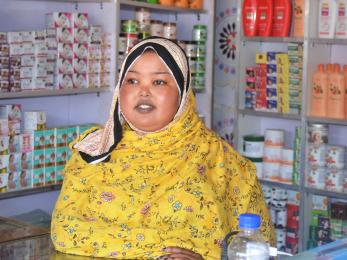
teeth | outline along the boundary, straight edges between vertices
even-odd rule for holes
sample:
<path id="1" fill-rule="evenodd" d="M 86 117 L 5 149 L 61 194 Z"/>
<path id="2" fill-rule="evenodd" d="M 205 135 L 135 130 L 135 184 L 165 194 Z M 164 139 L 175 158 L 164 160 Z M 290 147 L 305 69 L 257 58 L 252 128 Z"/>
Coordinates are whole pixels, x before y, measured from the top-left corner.
<path id="1" fill-rule="evenodd" d="M 148 109 L 152 107 L 152 106 L 144 104 L 137 106 L 142 109 Z"/>

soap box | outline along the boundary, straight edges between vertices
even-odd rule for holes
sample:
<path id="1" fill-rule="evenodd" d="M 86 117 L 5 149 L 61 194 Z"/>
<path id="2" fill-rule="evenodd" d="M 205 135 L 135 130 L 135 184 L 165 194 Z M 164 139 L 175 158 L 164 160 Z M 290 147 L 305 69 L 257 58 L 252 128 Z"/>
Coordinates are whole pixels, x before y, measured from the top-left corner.
<path id="1" fill-rule="evenodd" d="M 20 152 L 20 147 L 21 139 L 20 135 L 10 135 L 9 138 L 9 142 L 8 140 L 9 144 L 8 142 L 9 153 L 15 153 Z"/>
<path id="2" fill-rule="evenodd" d="M 58 28 L 56 29 L 56 33 L 57 41 L 60 43 L 73 43 L 74 41 L 74 30 L 71 28 Z"/>
<path id="3" fill-rule="evenodd" d="M 73 27 L 76 28 L 84 29 L 88 29 L 89 25 L 88 20 L 88 13 L 73 13 Z"/>
<path id="4" fill-rule="evenodd" d="M 9 171 L 8 163 L 9 161 L 9 155 L 0 155 L 0 173 L 8 173 Z"/>
<path id="5" fill-rule="evenodd" d="M 58 74 L 57 80 L 57 84 L 59 89 L 72 89 L 73 87 L 73 75 L 69 74 Z"/>
<path id="6" fill-rule="evenodd" d="M 74 43 L 83 43 L 88 44 L 89 42 L 89 30 L 87 29 L 75 28 L 73 33 L 74 39 Z"/>
<path id="7" fill-rule="evenodd" d="M 9 160 L 8 164 L 9 172 L 13 172 L 20 171 L 21 169 L 21 154 L 19 153 L 13 153 L 9 155 Z"/>
<path id="8" fill-rule="evenodd" d="M 61 184 L 63 182 L 63 178 L 64 166 L 56 166 L 56 182 L 57 184 Z"/>
<path id="9" fill-rule="evenodd" d="M 56 166 L 63 166 L 65 165 L 67 161 L 68 153 L 66 150 L 66 147 L 57 147 L 56 150 Z"/>
<path id="10" fill-rule="evenodd" d="M 12 105 L 0 105 L 0 118 L 8 119 L 10 121 L 20 121 L 21 119 L 21 105 L 19 104 L 14 104 Z"/>
<path id="11" fill-rule="evenodd" d="M 73 74 L 74 72 L 74 68 L 73 59 L 63 59 L 59 58 L 58 61 L 58 70 L 60 74 Z"/>
<path id="12" fill-rule="evenodd" d="M 56 167 L 54 166 L 52 167 L 46 167 L 45 170 L 45 184 L 47 185 L 51 185 L 56 183 Z"/>
<path id="13" fill-rule="evenodd" d="M 7 35 L 7 40 L 9 44 L 18 43 L 22 43 L 22 37 L 21 32 L 8 32 Z"/>
<path id="14" fill-rule="evenodd" d="M 73 46 L 74 58 L 79 59 L 88 59 L 88 44 L 74 44 Z M 100 55 L 101 57 L 101 53 L 100 51 Z"/>
<path id="15" fill-rule="evenodd" d="M 44 130 L 46 127 L 46 113 L 43 111 L 26 111 L 24 114 L 24 129 L 27 130 Z"/>
<path id="16" fill-rule="evenodd" d="M 54 12 L 52 13 L 47 13 L 45 19 L 46 27 L 51 28 L 61 28 L 59 27 L 68 28 L 72 28 L 73 26 L 73 16 L 71 13 L 63 12 Z"/>
<path id="17" fill-rule="evenodd" d="M 58 43 L 58 54 L 59 58 L 66 59 L 73 59 L 74 55 L 73 50 L 73 44 L 65 43 Z"/>
<path id="18" fill-rule="evenodd" d="M 34 150 L 37 150 L 44 149 L 45 145 L 45 134 L 44 130 L 35 130 L 34 129 L 33 134 Z"/>
<path id="19" fill-rule="evenodd" d="M 0 155 L 5 155 L 9 154 L 9 136 L 1 135 L 0 138 Z"/>
<path id="20" fill-rule="evenodd" d="M 19 185 L 18 184 L 18 179 L 19 175 L 18 172 L 9 172 L 8 175 L 7 189 L 9 190 L 13 190 L 17 189 Z"/>
<path id="21" fill-rule="evenodd" d="M 55 147 L 63 147 L 67 146 L 67 129 L 64 127 L 60 128 L 56 128 L 54 129 L 56 138 L 55 145 Z"/>
<path id="22" fill-rule="evenodd" d="M 19 189 L 23 189 L 32 187 L 32 170 L 24 170 L 22 169 L 19 174 Z"/>
<path id="23" fill-rule="evenodd" d="M 45 165 L 45 151 L 43 150 L 34 150 L 33 153 L 33 167 L 34 169 L 43 168 Z"/>
<path id="24" fill-rule="evenodd" d="M 73 69 L 74 73 L 80 74 L 84 74 L 88 73 L 88 60 L 86 59 L 74 59 L 73 65 Z"/>
<path id="25" fill-rule="evenodd" d="M 91 73 L 89 74 L 88 75 L 88 88 L 100 88 L 101 85 L 100 74 L 96 73 Z"/>
<path id="26" fill-rule="evenodd" d="M 76 74 L 76 72 L 73 76 L 73 80 L 74 88 L 87 88 L 88 86 L 88 74 Z"/>
<path id="27" fill-rule="evenodd" d="M 31 152 L 34 148 L 34 136 L 33 132 L 28 131 L 21 134 L 20 135 L 20 148 L 21 152 Z"/>
<path id="28" fill-rule="evenodd" d="M 45 148 L 53 148 L 55 145 L 55 133 L 54 129 L 48 129 L 44 131 L 45 135 Z"/>
<path id="29" fill-rule="evenodd" d="M 22 152 L 21 155 L 21 169 L 24 170 L 29 170 L 33 168 L 33 153 L 31 152 Z"/>
<path id="30" fill-rule="evenodd" d="M 33 187 L 37 187 L 44 186 L 45 184 L 45 175 L 44 168 L 37 168 L 32 170 L 32 179 Z"/>
<path id="31" fill-rule="evenodd" d="M 73 141 L 78 137 L 78 131 L 77 126 L 70 126 L 72 127 L 68 127 L 67 130 L 67 143 L 69 144 Z"/>
<path id="32" fill-rule="evenodd" d="M 54 148 L 50 148 L 45 150 L 45 167 L 48 167 L 55 166 L 56 156 L 56 149 Z"/>

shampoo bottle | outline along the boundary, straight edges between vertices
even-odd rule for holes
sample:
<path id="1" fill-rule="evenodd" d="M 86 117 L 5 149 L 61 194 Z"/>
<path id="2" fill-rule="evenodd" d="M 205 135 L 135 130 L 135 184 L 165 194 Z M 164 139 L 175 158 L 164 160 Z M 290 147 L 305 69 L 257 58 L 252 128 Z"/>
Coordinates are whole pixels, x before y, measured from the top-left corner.
<path id="1" fill-rule="evenodd" d="M 347 38 L 347 0 L 337 0 L 336 21 L 335 36 L 336 38 L 345 39 Z"/>
<path id="2" fill-rule="evenodd" d="M 293 17 L 294 18 L 293 25 L 293 36 L 296 37 L 304 37 L 304 16 L 305 4 L 305 0 L 294 0 Z"/>
<path id="3" fill-rule="evenodd" d="M 310 101 L 311 108 L 310 112 L 311 116 L 320 117 L 326 117 L 327 113 L 327 100 L 328 94 L 327 96 L 328 86 L 328 74 L 325 72 L 323 64 L 319 64 L 317 68 L 317 69 L 313 75 L 311 90 L 311 103 Z"/>
<path id="4" fill-rule="evenodd" d="M 318 24 L 318 34 L 319 38 L 333 38 L 335 34 L 335 26 L 337 13 L 336 10 L 336 0 L 320 0 L 319 3 Z"/>
<path id="5" fill-rule="evenodd" d="M 288 37 L 290 32 L 291 19 L 292 13 L 292 7 L 291 0 L 275 0 L 274 2 L 273 13 L 273 17 L 272 30 L 271 34 L 272 36 L 283 37 Z"/>
<path id="6" fill-rule="evenodd" d="M 243 16 L 243 32 L 245 37 L 257 36 L 257 5 L 258 0 L 245 0 L 243 3 L 243 8 L 242 12 Z"/>
<path id="7" fill-rule="evenodd" d="M 258 0 L 257 15 L 258 35 L 259 36 L 263 37 L 267 37 L 271 35 L 272 22 L 273 16 L 273 5 L 274 1 L 272 0 Z"/>
<path id="8" fill-rule="evenodd" d="M 329 118 L 340 119 L 344 119 L 345 115 L 345 109 L 344 105 L 345 97 L 345 80 L 344 75 L 345 74 L 341 73 L 339 64 L 334 64 L 334 69 L 333 73 L 330 74 L 329 79 L 328 102 L 327 111 L 327 115 Z"/>

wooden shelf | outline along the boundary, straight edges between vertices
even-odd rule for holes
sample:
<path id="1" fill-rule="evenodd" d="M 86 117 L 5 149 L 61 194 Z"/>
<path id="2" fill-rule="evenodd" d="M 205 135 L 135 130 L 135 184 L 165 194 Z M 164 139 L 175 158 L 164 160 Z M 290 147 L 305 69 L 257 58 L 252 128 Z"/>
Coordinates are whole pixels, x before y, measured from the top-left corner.
<path id="1" fill-rule="evenodd" d="M 241 41 L 248 42 L 265 42 L 284 43 L 288 43 L 292 42 L 297 43 L 302 43 L 304 42 L 304 38 L 286 37 L 241 37 Z"/>
<path id="2" fill-rule="evenodd" d="M 0 100 L 5 99 L 27 98 L 38 97 L 60 96 L 69 95 L 89 94 L 90 93 L 98 93 L 111 91 L 111 89 L 109 88 L 87 88 L 83 89 L 73 89 L 51 90 L 36 90 L 30 91 L 12 92 L 8 92 L 0 93 Z"/>
<path id="3" fill-rule="evenodd" d="M 184 8 L 174 7 L 161 5 L 159 4 L 153 4 L 142 2 L 135 1 L 129 0 L 121 0 L 119 1 L 120 5 L 126 6 L 139 7 L 143 7 L 156 10 L 160 10 L 165 11 L 178 13 L 182 12 L 191 13 L 207 13 L 207 10 L 200 9 Z"/>
<path id="4" fill-rule="evenodd" d="M 323 190 L 314 188 L 306 187 L 305 186 L 305 191 L 308 193 L 315 195 L 331 197 L 334 198 L 347 200 L 347 193 L 337 192 Z"/>
<path id="5" fill-rule="evenodd" d="M 290 184 L 278 182 L 271 181 L 260 179 L 259 178 L 259 182 L 263 185 L 267 185 L 268 186 L 280 188 L 290 190 L 299 191 L 299 186 L 295 184 Z"/>
<path id="6" fill-rule="evenodd" d="M 310 116 L 306 118 L 309 123 L 321 123 L 325 124 L 338 125 L 347 126 L 347 119 L 331 119 L 327 118 L 311 117 Z"/>
<path id="7" fill-rule="evenodd" d="M 61 188 L 61 184 L 53 184 L 55 185 L 50 185 L 39 187 L 30 188 L 18 190 L 9 191 L 1 193 L 0 194 L 0 200 L 5 199 L 13 198 L 18 197 L 29 195 L 31 195 L 41 193 L 54 191 L 62 189 Z"/>
<path id="8" fill-rule="evenodd" d="M 296 114 L 286 114 L 273 112 L 259 111 L 252 110 L 248 109 L 239 109 L 239 113 L 243 115 L 247 115 L 261 117 L 277 118 L 289 120 L 301 120 L 301 116 Z"/>

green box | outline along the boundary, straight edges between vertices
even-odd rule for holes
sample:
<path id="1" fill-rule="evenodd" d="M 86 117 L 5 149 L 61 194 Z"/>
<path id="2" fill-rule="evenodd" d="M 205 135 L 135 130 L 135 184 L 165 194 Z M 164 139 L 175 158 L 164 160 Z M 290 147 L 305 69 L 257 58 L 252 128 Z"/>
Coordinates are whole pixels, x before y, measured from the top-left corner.
<path id="1" fill-rule="evenodd" d="M 56 149 L 54 148 L 50 148 L 45 150 L 45 167 L 50 167 L 55 166 L 56 156 Z"/>
<path id="2" fill-rule="evenodd" d="M 49 130 L 44 130 L 45 142 L 45 148 L 53 148 L 55 145 L 55 133 L 54 129 L 47 129 Z"/>
<path id="3" fill-rule="evenodd" d="M 45 175 L 44 168 L 36 168 L 38 169 L 33 169 L 32 174 L 32 179 L 33 187 L 45 186 Z"/>
<path id="4" fill-rule="evenodd" d="M 56 183 L 56 167 L 54 166 L 50 167 L 45 167 L 45 184 L 47 185 L 51 185 Z"/>
<path id="5" fill-rule="evenodd" d="M 68 127 L 67 130 L 67 143 L 68 145 L 78 137 L 78 131 L 77 126 L 71 126 L 73 127 Z"/>
<path id="6" fill-rule="evenodd" d="M 36 169 L 43 168 L 45 164 L 45 150 L 34 150 L 33 153 L 33 169 Z"/>
<path id="7" fill-rule="evenodd" d="M 44 149 L 45 145 L 45 131 L 43 130 L 37 130 L 33 131 L 33 133 L 34 137 L 33 138 L 34 146 L 34 150 L 39 150 Z"/>
<path id="8" fill-rule="evenodd" d="M 63 182 L 63 174 L 64 166 L 56 166 L 56 183 L 59 184 Z"/>
<path id="9" fill-rule="evenodd" d="M 59 128 L 55 128 L 55 138 L 56 136 L 55 143 L 55 147 L 63 147 L 67 146 L 67 128 L 63 127 Z"/>

